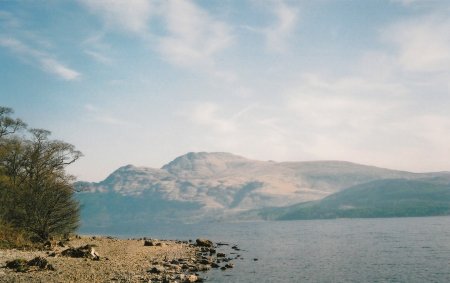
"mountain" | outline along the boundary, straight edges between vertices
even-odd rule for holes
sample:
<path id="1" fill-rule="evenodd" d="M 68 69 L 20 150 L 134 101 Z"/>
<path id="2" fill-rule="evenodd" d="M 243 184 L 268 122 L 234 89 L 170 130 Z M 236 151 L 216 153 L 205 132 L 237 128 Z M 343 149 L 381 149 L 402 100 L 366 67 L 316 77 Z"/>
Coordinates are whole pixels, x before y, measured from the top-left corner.
<path id="1" fill-rule="evenodd" d="M 361 184 L 331 195 L 321 200 L 303 203 L 283 208 L 271 208 L 263 209 L 257 213 L 264 219 L 282 220 L 311 219 L 350 218 L 389 217 L 400 217 L 450 215 L 450 184 L 440 184 L 427 182 L 416 180 L 394 179 L 378 180 L 367 183 Z"/>
<path id="2" fill-rule="evenodd" d="M 225 217 L 231 218 L 241 212 L 268 207 L 279 207 L 292 205 L 298 203 L 318 200 L 350 187 L 377 180 L 392 179 L 423 180 L 439 184 L 446 184 L 450 179 L 450 173 L 414 173 L 392 170 L 340 161 L 281 162 L 252 160 L 228 153 L 219 152 L 213 153 L 200 152 L 196 153 L 191 152 L 176 158 L 159 169 L 140 167 L 129 165 L 119 168 L 104 180 L 97 183 L 79 182 L 75 183 L 78 198 L 83 206 L 82 213 L 83 227 L 107 227 L 116 225 L 162 221 L 177 221 L 186 222 L 210 220 Z"/>

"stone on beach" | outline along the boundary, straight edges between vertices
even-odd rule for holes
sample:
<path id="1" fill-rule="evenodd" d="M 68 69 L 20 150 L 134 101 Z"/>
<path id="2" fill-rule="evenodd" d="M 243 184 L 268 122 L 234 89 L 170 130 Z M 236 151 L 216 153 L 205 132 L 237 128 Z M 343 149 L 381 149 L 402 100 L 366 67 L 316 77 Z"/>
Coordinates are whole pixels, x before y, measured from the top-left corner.
<path id="1" fill-rule="evenodd" d="M 91 245 L 87 245 L 76 248 L 70 248 L 63 251 L 60 253 L 64 256 L 78 258 L 89 258 L 93 260 L 100 260 L 100 256 L 99 255 Z"/>
<path id="2" fill-rule="evenodd" d="M 197 246 L 204 247 L 213 247 L 213 243 L 209 240 L 208 239 L 198 238 L 200 239 L 196 239 L 196 242 Z"/>

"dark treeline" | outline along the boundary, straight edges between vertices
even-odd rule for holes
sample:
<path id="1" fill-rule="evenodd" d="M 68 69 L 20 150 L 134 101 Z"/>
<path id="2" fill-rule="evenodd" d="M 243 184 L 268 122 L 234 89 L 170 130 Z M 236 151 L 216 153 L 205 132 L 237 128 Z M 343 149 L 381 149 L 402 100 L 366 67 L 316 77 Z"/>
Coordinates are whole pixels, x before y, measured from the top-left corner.
<path id="1" fill-rule="evenodd" d="M 82 154 L 72 145 L 62 141 L 50 139 L 50 132 L 42 129 L 28 129 L 26 124 L 22 120 L 12 117 L 13 109 L 0 106 L 0 246 L 8 246 L 9 242 L 14 242 L 19 234 L 24 238 L 36 241 L 45 241 L 52 237 L 65 235 L 75 231 L 79 224 L 79 204 L 73 198 L 74 191 L 72 186 L 73 178 L 65 172 L 66 166 L 76 161 Z"/>

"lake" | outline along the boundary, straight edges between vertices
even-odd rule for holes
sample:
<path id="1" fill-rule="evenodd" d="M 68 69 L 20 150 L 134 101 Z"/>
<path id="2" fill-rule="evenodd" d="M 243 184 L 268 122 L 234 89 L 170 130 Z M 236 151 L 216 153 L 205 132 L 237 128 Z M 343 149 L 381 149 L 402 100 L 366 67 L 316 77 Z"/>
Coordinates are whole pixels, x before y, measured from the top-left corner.
<path id="1" fill-rule="evenodd" d="M 149 229 L 148 234 L 137 231 L 124 233 L 119 233 L 112 231 L 80 231 L 84 233 L 95 233 L 114 234 L 121 237 L 130 237 L 147 236 L 155 238 L 178 239 L 194 239 L 203 236 L 217 242 L 224 242 L 238 245 L 242 250 L 238 252 L 243 259 L 234 260 L 235 268 L 227 271 L 214 270 L 205 274 L 209 282 L 450 282 L 450 217 L 425 217 L 421 218 L 353 219 L 265 222 L 217 223 L 182 225 L 158 225 Z M 234 251 L 225 246 L 226 254 Z"/>

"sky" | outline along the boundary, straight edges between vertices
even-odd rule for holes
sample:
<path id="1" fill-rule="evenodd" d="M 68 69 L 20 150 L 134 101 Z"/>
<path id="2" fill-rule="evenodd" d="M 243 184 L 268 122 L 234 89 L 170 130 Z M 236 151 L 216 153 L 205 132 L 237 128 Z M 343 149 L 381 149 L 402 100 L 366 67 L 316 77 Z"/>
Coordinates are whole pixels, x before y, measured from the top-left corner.
<path id="1" fill-rule="evenodd" d="M 127 0 L 94 0 L 64 1 L 0 0 L 0 105 L 11 107 L 30 127 L 51 130 L 53 138 L 74 144 L 85 156 L 68 168 L 68 172 L 85 181 L 100 181 L 117 168 L 129 164 L 159 168 L 178 156 L 192 151 L 229 152 L 253 159 L 283 161 L 342 160 L 415 172 L 450 171 L 450 0 L 318 0 L 314 1 L 240 0 Z"/>

